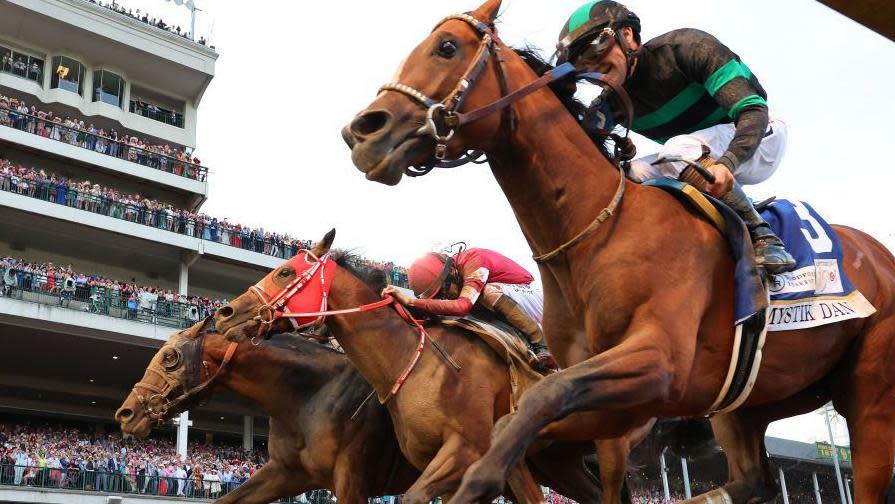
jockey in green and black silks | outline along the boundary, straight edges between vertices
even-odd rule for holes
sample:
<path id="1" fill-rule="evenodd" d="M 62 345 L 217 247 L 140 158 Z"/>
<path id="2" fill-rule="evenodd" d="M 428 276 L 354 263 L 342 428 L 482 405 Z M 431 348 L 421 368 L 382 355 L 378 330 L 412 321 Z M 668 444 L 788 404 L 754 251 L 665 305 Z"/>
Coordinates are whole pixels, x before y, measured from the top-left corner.
<path id="1" fill-rule="evenodd" d="M 634 104 L 633 130 L 663 145 L 657 154 L 631 162 L 630 177 L 640 182 L 664 176 L 683 178 L 723 201 L 739 213 L 749 228 L 755 247 L 757 262 L 773 275 L 794 268 L 794 261 L 782 242 L 756 212 L 740 185 L 763 182 L 775 172 L 784 154 L 787 136 L 785 122 L 769 116 L 767 94 L 752 71 L 737 55 L 710 34 L 694 29 L 677 29 L 641 44 L 640 19 L 623 5 L 612 0 L 594 0 L 582 5 L 572 14 L 560 33 L 557 51 L 559 64 L 571 61 L 580 71 L 601 72 L 611 83 L 624 87 Z M 712 185 L 688 175 L 685 162 L 651 163 L 658 159 L 674 157 L 701 161 L 717 180 Z M 594 103 L 588 117 L 599 122 L 598 127 L 611 128 L 621 112 L 599 98 Z"/>

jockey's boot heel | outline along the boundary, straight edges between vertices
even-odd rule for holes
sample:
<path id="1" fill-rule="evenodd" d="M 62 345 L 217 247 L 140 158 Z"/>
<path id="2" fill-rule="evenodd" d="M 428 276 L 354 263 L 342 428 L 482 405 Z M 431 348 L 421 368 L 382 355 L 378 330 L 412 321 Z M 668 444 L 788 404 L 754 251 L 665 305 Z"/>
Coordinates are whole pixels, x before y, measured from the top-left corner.
<path id="1" fill-rule="evenodd" d="M 752 238 L 757 264 L 763 267 L 768 274 L 774 275 L 790 271 L 795 267 L 795 260 L 786 249 L 782 240 L 778 237 L 755 209 L 751 201 L 738 183 L 734 182 L 733 187 L 729 193 L 721 198 L 723 202 L 736 211 L 746 224 Z"/>
<path id="2" fill-rule="evenodd" d="M 535 358 L 530 363 L 537 371 L 542 372 L 557 370 L 558 366 L 554 358 L 545 345 L 541 342 L 530 343 L 530 347 L 535 356 Z"/>

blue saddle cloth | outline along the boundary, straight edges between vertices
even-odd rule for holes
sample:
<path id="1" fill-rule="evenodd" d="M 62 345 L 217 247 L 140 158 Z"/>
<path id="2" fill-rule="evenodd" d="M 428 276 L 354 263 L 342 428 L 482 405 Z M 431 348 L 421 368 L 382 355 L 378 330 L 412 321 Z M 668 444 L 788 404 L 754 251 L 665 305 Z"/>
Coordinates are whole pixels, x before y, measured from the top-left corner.
<path id="1" fill-rule="evenodd" d="M 735 320 L 738 325 L 755 316 L 763 316 L 764 310 L 768 310 L 768 331 L 774 331 L 807 328 L 859 317 L 867 317 L 876 311 L 873 307 L 850 282 L 842 268 L 843 251 L 837 235 L 826 221 L 807 203 L 782 199 L 775 200 L 760 213 L 785 244 L 797 262 L 795 270 L 781 275 L 771 276 L 768 283 L 769 299 L 755 261 L 751 238 L 745 225 L 738 215 L 726 205 L 710 196 L 702 195 L 711 202 L 726 227 L 725 237 L 735 262 Z M 648 181 L 644 184 L 661 188 L 692 204 L 694 196 L 685 194 L 686 184 L 677 180 L 666 178 Z"/>
<path id="2" fill-rule="evenodd" d="M 777 199 L 760 213 L 787 246 L 788 250 L 797 261 L 794 271 L 770 277 L 769 286 L 771 306 L 768 318 L 768 329 L 772 331 L 806 328 L 871 315 L 876 311 L 850 281 L 842 268 L 843 252 L 838 236 L 828 223 L 807 203 L 782 199 Z"/>

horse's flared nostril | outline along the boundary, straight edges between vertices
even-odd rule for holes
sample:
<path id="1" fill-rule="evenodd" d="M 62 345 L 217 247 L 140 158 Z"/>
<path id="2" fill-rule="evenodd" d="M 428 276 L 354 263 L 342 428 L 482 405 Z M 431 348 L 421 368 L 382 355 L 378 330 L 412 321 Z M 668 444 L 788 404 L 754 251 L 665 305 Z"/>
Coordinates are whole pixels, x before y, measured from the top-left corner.
<path id="1" fill-rule="evenodd" d="M 356 139 L 360 139 L 374 135 L 386 129 L 391 121 L 391 114 L 384 110 L 375 110 L 362 113 L 354 119 L 349 127 L 351 133 Z"/>
<path id="2" fill-rule="evenodd" d="M 133 411 L 129 408 L 120 408 L 116 414 L 115 417 L 118 422 L 126 421 L 133 417 Z"/>
<path id="3" fill-rule="evenodd" d="M 233 316 L 234 312 L 233 308 L 229 305 L 225 305 L 225 306 L 218 308 L 215 314 L 215 318 L 220 321 L 228 319 Z"/>

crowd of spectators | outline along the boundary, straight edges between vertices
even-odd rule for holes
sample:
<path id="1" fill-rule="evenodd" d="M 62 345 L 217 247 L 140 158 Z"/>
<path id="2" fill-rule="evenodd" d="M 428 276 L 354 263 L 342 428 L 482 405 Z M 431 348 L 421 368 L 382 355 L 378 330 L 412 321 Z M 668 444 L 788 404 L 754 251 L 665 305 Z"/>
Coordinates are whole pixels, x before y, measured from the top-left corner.
<path id="1" fill-rule="evenodd" d="M 128 132 L 120 133 L 114 129 L 106 130 L 81 119 L 69 117 L 61 117 L 50 112 L 39 110 L 33 105 L 29 106 L 25 101 L 17 98 L 0 95 L 0 124 L 43 137 L 48 138 L 93 151 L 192 179 L 204 181 L 207 175 L 207 170 L 189 147 L 181 148 L 167 144 L 163 145 L 154 144 Z"/>
<path id="2" fill-rule="evenodd" d="M 26 56 L 20 55 L 14 55 L 12 51 L 5 51 L 0 59 L 0 71 L 9 73 L 38 82 L 40 81 L 43 71 L 42 62 L 36 59 L 32 61 L 26 61 Z"/>
<path id="3" fill-rule="evenodd" d="M 111 2 L 104 2 L 96 0 L 86 0 L 92 3 L 101 6 L 158 28 L 180 36 L 190 40 L 194 40 L 191 33 L 182 28 L 178 25 L 169 25 L 162 19 L 152 16 L 145 12 L 141 12 L 140 9 L 135 9 L 126 8 L 114 0 Z M 208 42 L 203 36 L 194 41 L 202 45 L 208 45 Z M 210 46 L 213 50 L 215 46 Z"/>
<path id="4" fill-rule="evenodd" d="M 298 251 L 312 247 L 311 240 L 298 239 L 286 234 L 280 234 L 231 222 L 173 207 L 169 204 L 135 194 L 128 194 L 88 181 L 76 181 L 34 168 L 28 168 L 0 158 L 0 190 L 14 193 L 161 229 L 285 259 L 294 256 Z M 407 273 L 405 268 L 394 263 L 361 258 L 362 264 L 384 270 L 388 273 L 391 284 L 407 286 Z"/>
<path id="5" fill-rule="evenodd" d="M 188 327 L 214 312 L 217 308 L 226 304 L 228 300 L 212 299 L 200 296 L 186 296 L 173 290 L 141 285 L 135 282 L 110 279 L 100 275 L 88 275 L 74 270 L 71 265 L 56 265 L 51 262 L 43 263 L 28 262 L 12 257 L 0 258 L 0 295 L 7 296 L 17 295 L 17 291 L 48 294 L 62 306 L 70 307 L 73 300 L 79 302 L 86 311 L 108 315 L 116 313 L 128 319 L 155 322 L 173 321 L 176 327 Z"/>
<path id="6" fill-rule="evenodd" d="M 37 169 L 14 164 L 8 160 L 0 159 L 0 190 L 7 191 L 71 207 L 137 223 L 168 231 L 232 246 L 276 257 L 287 258 L 294 256 L 297 251 L 310 245 L 310 241 L 296 239 L 287 234 L 275 233 L 211 217 L 203 213 L 197 214 L 157 200 L 143 197 L 139 194 L 128 194 L 88 181 L 76 181 Z"/>
<path id="7" fill-rule="evenodd" d="M 91 434 L 69 426 L 40 425 L 36 426 L 6 423 L 0 423 L 0 485 L 20 485 L 156 495 L 216 498 L 243 484 L 265 461 L 266 455 L 259 450 L 248 452 L 239 448 L 191 443 L 186 459 L 179 458 L 172 442 L 161 439 L 124 439 L 118 435 Z"/>

